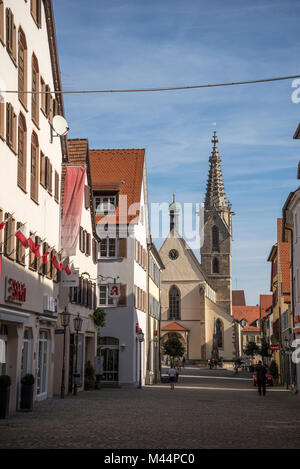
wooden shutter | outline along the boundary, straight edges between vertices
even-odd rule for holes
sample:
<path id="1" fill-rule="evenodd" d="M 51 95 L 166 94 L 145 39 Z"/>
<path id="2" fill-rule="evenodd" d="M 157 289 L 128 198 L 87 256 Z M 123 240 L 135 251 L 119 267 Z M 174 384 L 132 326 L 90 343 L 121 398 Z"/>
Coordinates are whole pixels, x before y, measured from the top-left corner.
<path id="1" fill-rule="evenodd" d="M 3 234 L 4 230 L 0 230 L 0 254 L 2 254 L 3 250 Z M 0 207 L 0 223 L 2 222 L 4 218 L 3 217 L 4 213 L 3 215 L 3 211 Z"/>
<path id="2" fill-rule="evenodd" d="M 14 16 L 9 8 L 7 8 L 6 11 L 6 46 L 9 53 L 10 54 L 12 55 L 13 53 L 13 43 L 14 23 Z"/>
<path id="3" fill-rule="evenodd" d="M 51 196 L 52 194 L 52 165 L 49 159 L 48 168 L 48 187 L 47 185 L 48 192 Z"/>
<path id="4" fill-rule="evenodd" d="M 80 225 L 79 236 L 79 249 L 82 253 L 83 251 L 83 229 Z"/>
<path id="5" fill-rule="evenodd" d="M 120 296 L 118 300 L 118 306 L 126 306 L 127 304 L 127 285 L 125 284 L 121 284 L 120 289 Z"/>
<path id="6" fill-rule="evenodd" d="M 9 217 L 10 217 L 5 226 L 4 231 L 4 254 L 9 258 L 14 261 L 15 255 L 15 239 L 16 239 L 14 235 L 15 231 L 15 221 L 12 217 L 11 219 L 9 212 L 5 214 L 5 219 Z"/>
<path id="7" fill-rule="evenodd" d="M 19 117 L 18 134 L 18 159 L 17 178 L 17 182 L 20 187 L 24 190 L 26 190 L 26 163 L 27 157 L 26 153 L 27 149 L 27 145 L 26 124 L 25 119 L 20 113 Z"/>
<path id="8" fill-rule="evenodd" d="M 36 259 L 37 270 L 39 274 L 42 274 L 42 269 L 43 265 L 42 261 L 43 245 L 41 243 L 42 239 L 41 238 L 37 236 L 36 239 L 36 246 L 39 245 L 40 245 L 39 251 L 41 255 L 40 257 Z"/>
<path id="9" fill-rule="evenodd" d="M 91 208 L 90 207 L 90 187 L 87 185 L 85 185 L 84 192 L 84 199 L 85 209 Z"/>
<path id="10" fill-rule="evenodd" d="M 93 237 L 92 244 L 92 253 L 93 263 L 96 264 L 97 264 L 97 242 Z"/>
<path id="11" fill-rule="evenodd" d="M 38 25 L 39 28 L 41 28 L 41 0 L 35 0 L 36 2 L 36 21 Z"/>
<path id="12" fill-rule="evenodd" d="M 57 171 L 55 171 L 55 186 L 54 197 L 56 202 L 59 202 L 59 175 Z"/>
<path id="13" fill-rule="evenodd" d="M 87 233 L 86 231 L 86 239 L 85 254 L 88 256 L 90 256 L 91 252 L 91 237 L 90 233 Z"/>
<path id="14" fill-rule="evenodd" d="M 7 102 L 6 107 L 6 141 L 8 145 L 12 148 L 13 146 L 13 108 L 11 104 Z"/>
<path id="15" fill-rule="evenodd" d="M 118 241 L 118 257 L 123 258 L 127 258 L 127 238 L 119 238 Z"/>
<path id="16" fill-rule="evenodd" d="M 22 244 L 17 238 L 16 240 L 16 261 L 21 264 L 24 265 L 25 263 L 25 248 Z M 17 222 L 17 231 L 22 225 L 22 223 L 21 222 Z"/>
<path id="17" fill-rule="evenodd" d="M 40 154 L 40 183 L 45 189 L 46 185 L 46 160 L 45 156 L 41 151 Z"/>

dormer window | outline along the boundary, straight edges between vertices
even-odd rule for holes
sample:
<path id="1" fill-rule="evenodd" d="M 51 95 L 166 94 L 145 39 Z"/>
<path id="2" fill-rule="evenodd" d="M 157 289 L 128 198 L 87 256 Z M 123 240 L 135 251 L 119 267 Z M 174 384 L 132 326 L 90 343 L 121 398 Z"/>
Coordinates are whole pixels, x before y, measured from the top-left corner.
<path id="1" fill-rule="evenodd" d="M 247 326 L 247 322 L 244 318 L 242 321 L 242 326 L 243 328 Z"/>
<path id="2" fill-rule="evenodd" d="M 98 197 L 94 197 L 94 205 L 95 213 L 98 214 L 108 214 L 115 213 L 116 209 L 116 196 L 96 196 Z"/>

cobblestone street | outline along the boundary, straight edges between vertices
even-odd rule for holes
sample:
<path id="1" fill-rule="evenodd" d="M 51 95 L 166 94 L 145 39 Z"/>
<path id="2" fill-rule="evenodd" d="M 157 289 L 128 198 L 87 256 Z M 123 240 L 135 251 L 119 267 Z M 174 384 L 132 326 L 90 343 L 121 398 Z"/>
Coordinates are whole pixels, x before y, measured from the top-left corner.
<path id="1" fill-rule="evenodd" d="M 184 370 L 174 391 L 170 389 L 168 383 L 136 389 L 102 389 L 98 391 L 81 392 L 76 396 L 68 396 L 63 401 L 59 398 L 49 399 L 36 404 L 32 413 L 18 413 L 6 420 L 0 420 L 0 448 L 53 448 L 160 449 L 243 448 L 300 448 L 300 397 L 280 387 L 268 388 L 266 397 L 260 397 L 256 388 L 252 386 L 251 375 L 242 375 L 234 376 L 231 371 L 202 370 L 190 367 Z"/>

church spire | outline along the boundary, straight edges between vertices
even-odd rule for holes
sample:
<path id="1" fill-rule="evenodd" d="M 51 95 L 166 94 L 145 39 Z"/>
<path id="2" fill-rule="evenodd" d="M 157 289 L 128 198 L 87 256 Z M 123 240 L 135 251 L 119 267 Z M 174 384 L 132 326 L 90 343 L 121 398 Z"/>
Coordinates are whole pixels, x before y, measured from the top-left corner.
<path id="1" fill-rule="evenodd" d="M 217 145 L 218 141 L 216 131 L 214 131 L 213 139 L 211 141 L 213 145 L 212 153 L 209 159 L 210 165 L 206 191 L 205 202 L 205 209 L 214 209 L 219 208 L 226 207 L 226 198 L 221 168 L 221 158 L 219 154 Z"/>

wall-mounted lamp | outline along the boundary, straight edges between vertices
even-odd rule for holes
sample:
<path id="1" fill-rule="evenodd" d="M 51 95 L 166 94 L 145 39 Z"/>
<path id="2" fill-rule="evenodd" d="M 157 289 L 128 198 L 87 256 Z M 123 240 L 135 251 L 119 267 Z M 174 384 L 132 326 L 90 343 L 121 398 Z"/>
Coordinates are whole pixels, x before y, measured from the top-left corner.
<path id="1" fill-rule="evenodd" d="M 124 351 L 126 347 L 126 344 L 121 344 L 121 350 Z"/>

